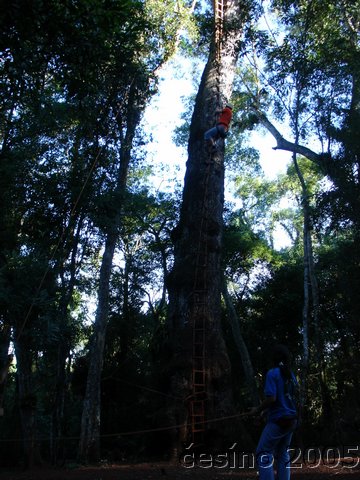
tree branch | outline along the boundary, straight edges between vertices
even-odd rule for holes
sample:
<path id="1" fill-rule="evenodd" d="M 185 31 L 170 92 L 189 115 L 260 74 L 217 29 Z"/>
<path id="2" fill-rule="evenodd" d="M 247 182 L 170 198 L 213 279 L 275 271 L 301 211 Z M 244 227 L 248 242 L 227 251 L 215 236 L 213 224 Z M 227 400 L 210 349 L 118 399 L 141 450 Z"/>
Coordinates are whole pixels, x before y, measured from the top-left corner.
<path id="1" fill-rule="evenodd" d="M 302 155 L 312 161 L 320 165 L 321 163 L 321 159 L 320 155 L 308 148 L 291 142 L 285 139 L 273 124 L 269 120 L 264 113 L 257 110 L 255 112 L 258 117 L 260 121 L 268 131 L 272 134 L 275 139 L 277 143 L 276 147 L 273 147 L 274 151 L 278 149 L 283 150 Z"/>

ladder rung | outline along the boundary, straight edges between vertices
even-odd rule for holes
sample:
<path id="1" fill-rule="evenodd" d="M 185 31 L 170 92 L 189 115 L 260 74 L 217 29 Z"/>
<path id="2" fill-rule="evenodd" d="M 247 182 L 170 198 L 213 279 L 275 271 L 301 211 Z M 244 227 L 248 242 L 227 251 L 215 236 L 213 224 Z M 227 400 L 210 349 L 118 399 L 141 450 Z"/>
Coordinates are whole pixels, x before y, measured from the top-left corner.
<path id="1" fill-rule="evenodd" d="M 192 418 L 192 423 L 195 424 L 199 424 L 204 423 L 205 419 L 205 417 L 204 412 L 203 414 L 193 415 Z"/>
<path id="2" fill-rule="evenodd" d="M 199 425 L 192 424 L 192 430 L 193 432 L 197 432 L 204 431 L 204 425 L 203 425 L 205 421 L 205 419 L 201 422 L 199 422 Z"/>
<path id="3" fill-rule="evenodd" d="M 192 423 L 200 423 L 204 421 L 205 414 L 202 407 L 202 409 L 201 413 L 198 413 L 192 414 Z"/>
<path id="4" fill-rule="evenodd" d="M 200 320 L 199 320 L 195 323 L 194 321 L 193 327 L 194 329 L 193 334 L 194 338 L 199 336 L 199 330 L 202 330 L 204 335 L 202 336 L 205 336 L 205 331 L 206 331 L 205 327 L 205 323 L 204 319 Z M 196 330 L 196 335 L 195 333 Z"/>
<path id="5" fill-rule="evenodd" d="M 204 409 L 205 408 L 201 407 L 200 411 L 196 412 L 192 412 L 191 418 L 192 416 L 192 423 L 200 423 L 204 421 L 205 413 L 204 414 Z"/>
<path id="6" fill-rule="evenodd" d="M 195 359 L 204 358 L 205 356 L 205 347 L 203 343 L 198 343 L 194 345 L 193 352 L 193 358 Z"/>
<path id="7" fill-rule="evenodd" d="M 193 394 L 196 395 L 204 394 L 205 393 L 205 389 L 204 391 L 206 385 L 202 385 L 196 386 L 198 385 L 193 385 Z M 199 387 L 201 388 L 196 388 Z"/>
<path id="8" fill-rule="evenodd" d="M 204 291 L 204 294 L 200 295 L 198 295 L 200 294 L 194 295 L 194 299 L 195 303 L 199 303 L 201 302 L 205 304 L 206 302 L 203 298 L 206 294 Z"/>
<path id="9" fill-rule="evenodd" d="M 193 334 L 194 332 L 194 343 L 199 343 L 200 340 L 202 344 L 203 342 L 205 331 L 205 329 L 203 328 L 195 328 Z"/>
<path id="10" fill-rule="evenodd" d="M 205 359 L 205 349 L 204 345 L 197 344 L 196 347 L 193 348 L 193 358 L 194 360 Z M 199 370 L 205 370 L 205 369 L 202 365 L 201 368 L 194 367 L 194 369 Z"/>
<path id="11" fill-rule="evenodd" d="M 198 343 L 194 345 L 193 352 L 193 358 L 196 359 L 200 358 L 204 358 L 205 351 L 204 344 L 202 343 Z"/>
<path id="12" fill-rule="evenodd" d="M 203 404 L 195 406 L 193 404 L 192 413 L 192 418 L 195 419 L 195 417 L 204 417 L 204 406 L 202 401 L 201 403 Z"/>
<path id="13" fill-rule="evenodd" d="M 193 358 L 193 360 L 196 368 L 197 367 L 203 367 L 204 365 L 204 357 L 195 357 L 197 358 Z"/>
<path id="14" fill-rule="evenodd" d="M 197 325 L 193 325 L 194 330 L 193 331 L 193 335 L 194 341 L 199 338 L 204 339 L 206 335 L 205 336 L 206 331 L 205 326 L 205 322 L 197 322 Z"/>

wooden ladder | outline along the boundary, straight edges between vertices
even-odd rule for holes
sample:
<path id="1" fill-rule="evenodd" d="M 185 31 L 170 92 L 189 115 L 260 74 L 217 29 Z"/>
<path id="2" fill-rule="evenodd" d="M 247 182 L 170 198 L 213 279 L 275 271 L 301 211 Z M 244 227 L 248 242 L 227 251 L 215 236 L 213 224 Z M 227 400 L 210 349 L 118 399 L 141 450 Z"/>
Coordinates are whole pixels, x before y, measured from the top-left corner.
<path id="1" fill-rule="evenodd" d="M 195 446 L 203 443 L 203 437 L 205 430 L 205 411 L 206 389 L 207 380 L 206 365 L 206 347 L 205 349 L 206 334 L 207 305 L 205 299 L 206 290 L 195 290 L 194 295 L 193 330 L 192 374 L 192 397 L 190 413 L 191 417 L 191 424 L 192 440 Z M 206 276 L 205 265 L 201 265 L 196 268 L 204 268 L 204 274 Z M 206 261 L 206 257 L 203 259 Z"/>
<path id="2" fill-rule="evenodd" d="M 208 281 L 208 251 L 206 234 L 208 225 L 208 215 L 206 202 L 208 189 L 207 188 L 210 171 L 208 166 L 204 188 L 204 194 L 202 210 L 202 220 L 199 231 L 199 243 L 196 256 L 195 275 L 193 290 L 192 321 L 192 333 L 193 337 L 192 356 L 192 400 L 190 406 L 191 425 L 192 441 L 195 447 L 204 444 L 204 433 L 206 429 L 206 406 L 207 384 L 206 355 L 206 325 L 209 317 L 208 304 L 208 291 L 207 287 Z"/>
<path id="3" fill-rule="evenodd" d="M 192 353 L 192 399 L 190 405 L 191 428 L 192 440 L 195 447 L 203 444 L 204 440 L 206 413 L 207 376 L 206 365 L 206 326 L 209 315 L 208 308 L 208 291 L 207 286 L 208 282 L 207 278 L 208 274 L 208 251 L 206 234 L 208 225 L 208 215 L 206 202 L 208 189 L 207 187 L 210 173 L 210 170 L 208 166 L 204 188 L 204 193 L 202 209 L 202 219 L 199 231 L 199 242 L 197 250 L 195 268 L 195 275 L 192 296 L 193 296 L 192 315 L 192 334 L 193 338 Z"/>
<path id="4" fill-rule="evenodd" d="M 192 392 L 190 404 L 190 413 L 192 440 L 195 446 L 203 444 L 204 440 L 204 434 L 206 427 L 206 399 L 208 378 L 206 367 L 206 326 L 209 315 L 207 301 L 208 303 L 207 275 L 209 274 L 208 267 L 208 255 L 206 238 L 204 238 L 204 232 L 207 232 L 208 215 L 206 202 L 208 187 L 208 181 L 210 173 L 208 169 L 205 183 L 202 216 L 202 222 L 200 226 L 199 239 L 199 243 L 196 260 L 195 271 L 195 277 L 193 289 L 192 323 L 193 335 L 192 370 Z M 215 41 L 217 62 L 220 67 L 224 15 L 227 5 L 227 0 L 214 0 L 215 28 Z M 218 71 L 218 82 L 219 84 L 220 71 Z M 218 86 L 219 98 L 220 96 L 220 87 Z"/>
<path id="5" fill-rule="evenodd" d="M 221 46 L 223 31 L 224 15 L 227 5 L 227 0 L 214 0 L 215 27 L 215 42 L 218 55 L 220 55 L 221 51 Z"/>

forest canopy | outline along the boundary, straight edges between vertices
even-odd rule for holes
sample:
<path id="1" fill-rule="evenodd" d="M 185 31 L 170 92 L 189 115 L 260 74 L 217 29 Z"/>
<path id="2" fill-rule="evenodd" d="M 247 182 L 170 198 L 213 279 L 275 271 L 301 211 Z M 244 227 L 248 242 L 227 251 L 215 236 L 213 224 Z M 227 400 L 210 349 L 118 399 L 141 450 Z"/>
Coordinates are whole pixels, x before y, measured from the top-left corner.
<path id="1" fill-rule="evenodd" d="M 203 145 L 204 124 L 213 121 L 218 99 L 208 94 L 195 68 L 194 79 L 199 94 L 184 101 L 183 125 L 174 132 L 173 142 L 188 147 L 189 156 L 184 184 L 174 184 L 174 189 L 154 189 L 153 174 L 159 169 L 148 160 L 152 134 L 141 120 L 159 90 L 161 69 L 174 57 L 213 62 L 216 47 L 212 3 L 181 0 L 15 0 L 0 12 L 0 361 L 1 373 L 0 461 L 3 466 L 32 465 L 45 460 L 57 465 L 67 461 L 87 462 L 104 458 L 118 461 L 168 457 L 172 435 L 167 429 L 183 416 L 187 376 L 186 341 L 186 320 L 177 313 L 198 279 L 188 266 L 195 265 L 192 230 L 200 225 L 194 211 L 204 209 L 199 193 L 205 191 L 209 210 L 223 197 L 220 189 L 211 197 L 202 180 L 208 170 Z M 214 358 L 212 394 L 220 396 L 226 391 L 230 412 L 242 413 L 262 397 L 264 375 L 269 365 L 269 349 L 275 342 L 288 345 L 300 384 L 304 415 L 302 437 L 305 442 L 344 444 L 356 442 L 360 423 L 359 386 L 360 343 L 359 300 L 360 270 L 360 135 L 360 2 L 351 0 L 276 0 L 265 2 L 250 0 L 237 3 L 222 33 L 234 66 L 234 79 L 226 69 L 216 66 L 213 86 L 232 91 L 233 119 L 229 135 L 219 148 L 222 170 L 215 165 L 209 185 L 216 185 L 223 174 L 232 197 L 206 224 L 208 237 L 205 261 L 212 255 L 217 274 L 218 305 L 209 303 L 213 343 L 219 337 L 219 351 L 209 342 L 207 355 Z M 271 134 L 273 162 L 282 150 L 290 155 L 286 171 L 271 178 L 265 175 L 253 131 L 259 139 Z M 225 428 L 227 437 L 255 445 L 258 431 L 250 420 L 237 420 L 237 433 Z M 280 231 L 287 237 L 286 247 L 276 248 L 276 234 Z M 216 376 L 216 370 L 223 368 L 229 377 Z M 228 361 L 216 356 L 223 347 Z M 202 288 L 211 290 L 208 278 Z M 8 354 L 15 356 L 8 366 Z"/>

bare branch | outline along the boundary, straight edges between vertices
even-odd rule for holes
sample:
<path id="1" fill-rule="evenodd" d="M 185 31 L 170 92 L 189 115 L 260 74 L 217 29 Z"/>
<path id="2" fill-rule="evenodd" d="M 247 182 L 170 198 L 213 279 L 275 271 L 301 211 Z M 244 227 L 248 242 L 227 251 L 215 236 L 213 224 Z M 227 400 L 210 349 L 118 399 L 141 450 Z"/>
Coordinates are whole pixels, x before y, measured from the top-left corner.
<path id="1" fill-rule="evenodd" d="M 257 110 L 255 112 L 258 117 L 260 121 L 268 131 L 272 134 L 275 139 L 277 143 L 276 147 L 273 147 L 274 150 L 283 150 L 302 155 L 312 161 L 318 164 L 321 164 L 321 160 L 320 155 L 310 149 L 306 147 L 289 141 L 285 139 L 277 129 L 269 120 L 264 113 Z"/>

